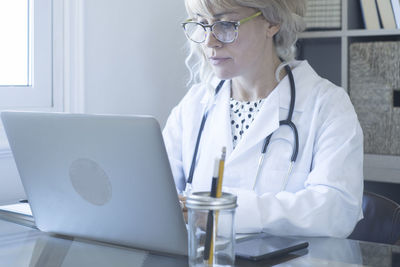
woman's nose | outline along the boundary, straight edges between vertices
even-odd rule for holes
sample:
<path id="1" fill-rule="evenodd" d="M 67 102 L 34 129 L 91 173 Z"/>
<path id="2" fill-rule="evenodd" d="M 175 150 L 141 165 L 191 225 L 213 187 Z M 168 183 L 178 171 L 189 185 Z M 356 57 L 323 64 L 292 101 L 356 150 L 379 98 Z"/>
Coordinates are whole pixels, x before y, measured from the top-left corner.
<path id="1" fill-rule="evenodd" d="M 208 47 L 212 48 L 216 47 L 220 47 L 222 46 L 222 42 L 221 42 L 215 37 L 213 32 L 210 30 L 208 30 L 207 33 L 206 38 L 204 44 Z"/>

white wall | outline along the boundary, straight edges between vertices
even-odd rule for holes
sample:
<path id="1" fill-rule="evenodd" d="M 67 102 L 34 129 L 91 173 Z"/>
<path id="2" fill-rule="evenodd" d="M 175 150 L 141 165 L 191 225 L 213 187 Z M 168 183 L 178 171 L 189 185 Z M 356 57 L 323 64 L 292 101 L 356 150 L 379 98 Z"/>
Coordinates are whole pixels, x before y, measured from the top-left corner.
<path id="1" fill-rule="evenodd" d="M 117 0 L 85 0 L 84 5 L 84 57 L 85 111 L 91 113 L 109 113 L 150 114 L 158 118 L 162 128 L 172 107 L 177 104 L 186 90 L 185 85 L 188 75 L 184 62 L 185 55 L 184 50 L 185 38 L 180 24 L 186 17 L 183 1 L 167 1 L 163 0 L 147 1 Z"/>

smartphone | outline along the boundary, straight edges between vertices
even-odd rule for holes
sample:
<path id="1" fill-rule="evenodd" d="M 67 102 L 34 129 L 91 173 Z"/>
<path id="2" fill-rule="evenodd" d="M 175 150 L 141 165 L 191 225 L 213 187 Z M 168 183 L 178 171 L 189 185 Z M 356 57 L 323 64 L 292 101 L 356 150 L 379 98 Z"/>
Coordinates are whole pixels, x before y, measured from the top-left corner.
<path id="1" fill-rule="evenodd" d="M 236 257 L 255 261 L 284 255 L 297 250 L 303 249 L 308 247 L 309 243 L 305 241 L 292 238 L 285 237 L 269 236 L 256 236 L 248 239 L 236 241 L 235 251 Z"/>

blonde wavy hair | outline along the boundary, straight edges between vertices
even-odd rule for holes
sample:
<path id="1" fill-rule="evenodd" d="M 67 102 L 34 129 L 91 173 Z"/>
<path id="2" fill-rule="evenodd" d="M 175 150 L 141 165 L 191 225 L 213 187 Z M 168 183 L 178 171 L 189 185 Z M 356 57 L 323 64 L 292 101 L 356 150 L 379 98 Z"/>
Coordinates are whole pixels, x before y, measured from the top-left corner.
<path id="1" fill-rule="evenodd" d="M 194 17 L 196 13 L 203 14 L 213 14 L 215 10 L 231 9 L 240 6 L 254 8 L 260 10 L 267 21 L 272 24 L 280 26 L 280 30 L 274 37 L 274 43 L 278 56 L 284 61 L 290 61 L 294 59 L 296 50 L 295 45 L 298 33 L 305 29 L 305 23 L 303 19 L 306 7 L 306 0 L 185 0 L 185 7 L 190 18 Z M 188 41 L 188 55 L 186 58 L 185 63 L 189 70 L 190 74 L 190 78 L 188 84 L 199 83 L 204 83 L 208 85 L 214 77 L 212 68 L 202 50 L 198 44 Z"/>

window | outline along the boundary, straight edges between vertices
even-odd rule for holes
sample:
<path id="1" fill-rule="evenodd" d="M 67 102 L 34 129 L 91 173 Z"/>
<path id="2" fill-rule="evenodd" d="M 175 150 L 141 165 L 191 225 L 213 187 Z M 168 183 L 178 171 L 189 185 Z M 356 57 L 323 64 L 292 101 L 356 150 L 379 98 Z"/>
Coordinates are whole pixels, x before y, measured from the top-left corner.
<path id="1" fill-rule="evenodd" d="M 15 108 L 48 108 L 53 106 L 52 69 L 52 0 L 0 0 L 0 109 Z"/>
<path id="2" fill-rule="evenodd" d="M 3 39 L 0 43 L 0 86 L 26 86 L 30 85 L 30 56 L 31 54 L 29 50 L 31 46 L 29 43 L 29 2 L 26 0 L 17 0 L 11 1 L 0 1 L 0 35 Z"/>

